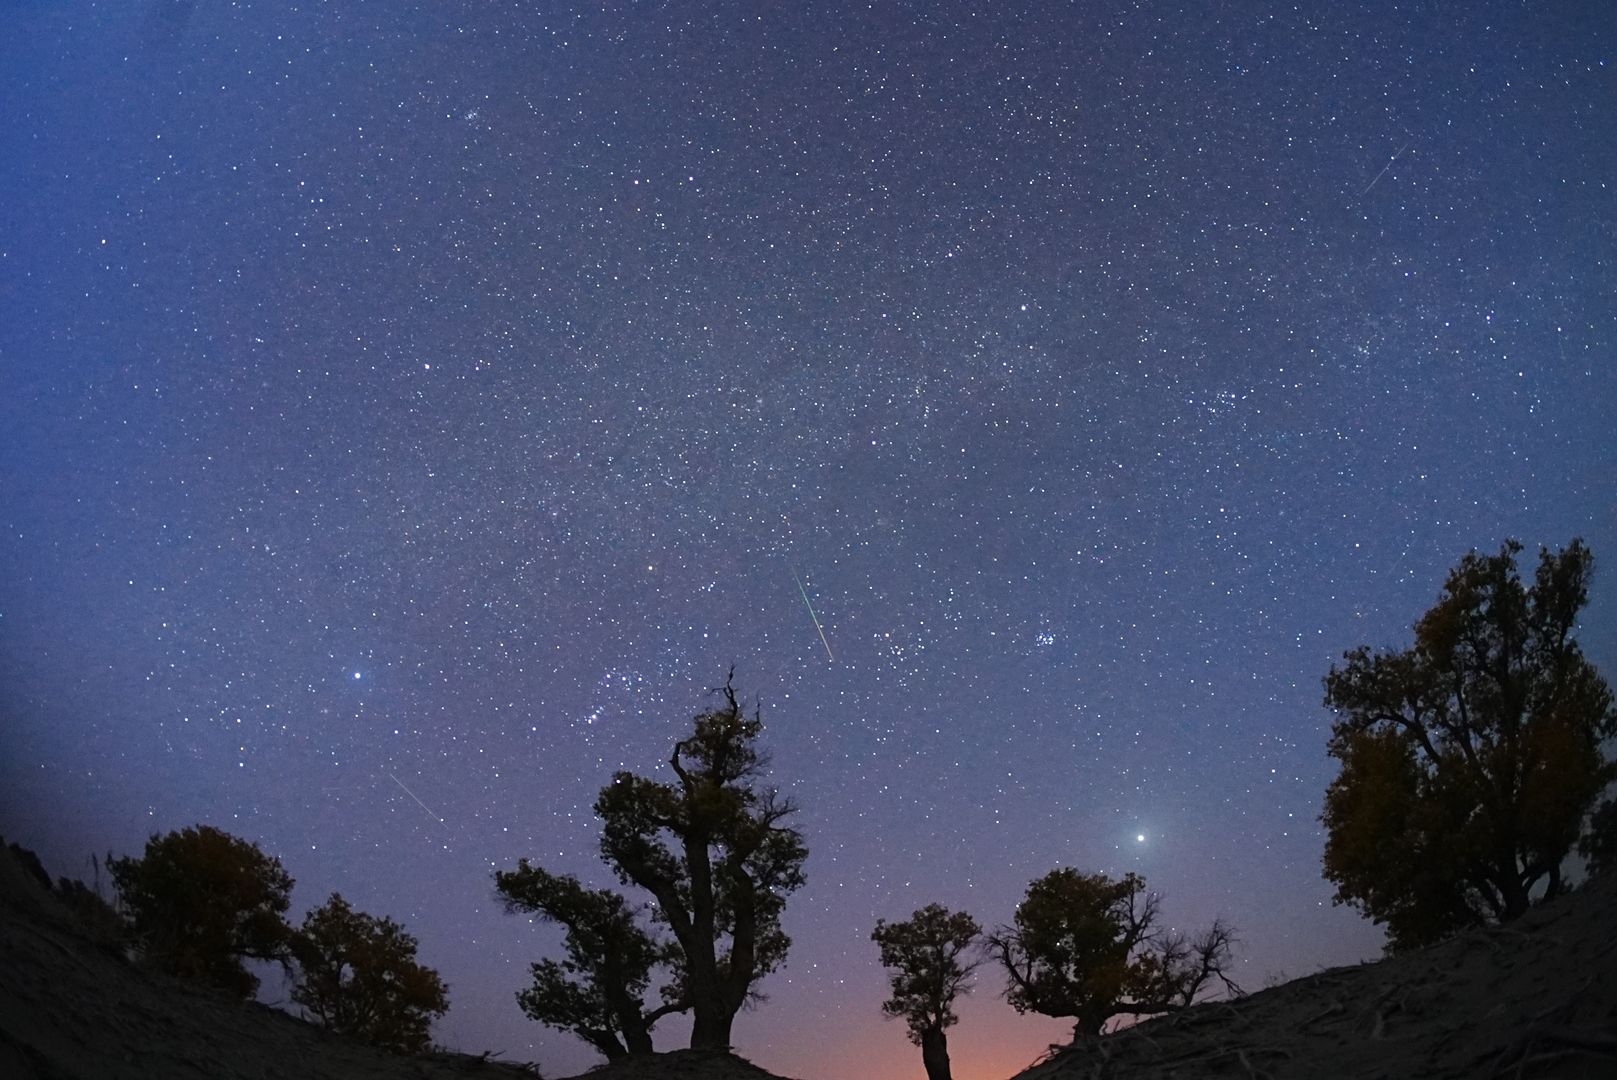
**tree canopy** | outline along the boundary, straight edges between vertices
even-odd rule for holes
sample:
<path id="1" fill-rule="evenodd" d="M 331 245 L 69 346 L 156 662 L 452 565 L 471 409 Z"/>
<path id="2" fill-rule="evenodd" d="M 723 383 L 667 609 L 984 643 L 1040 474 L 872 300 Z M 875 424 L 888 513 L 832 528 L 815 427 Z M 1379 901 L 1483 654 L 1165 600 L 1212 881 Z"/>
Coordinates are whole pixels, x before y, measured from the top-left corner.
<path id="1" fill-rule="evenodd" d="M 800 832 L 786 824 L 796 806 L 759 782 L 767 762 L 755 746 L 763 725 L 756 709 L 749 718 L 739 703 L 731 677 L 718 690 L 723 703 L 695 718 L 693 734 L 675 744 L 670 763 L 676 782 L 668 784 L 621 771 L 615 774 L 594 805 L 604 824 L 600 853 L 624 883 L 644 888 L 657 900 L 656 917 L 671 930 L 683 957 L 683 979 L 693 1015 L 692 1048 L 721 1049 L 730 1046 L 734 1015 L 756 995 L 755 982 L 783 964 L 790 942 L 779 921 L 788 895 L 803 884 L 807 851 Z"/>
<path id="2" fill-rule="evenodd" d="M 1579 844 L 1580 853 L 1587 861 L 1587 867 L 1590 874 L 1606 873 L 1617 866 L 1617 799 L 1607 798 L 1591 816 L 1589 827 Z"/>
<path id="3" fill-rule="evenodd" d="M 523 858 L 515 871 L 496 872 L 496 886 L 509 911 L 535 914 L 566 928 L 566 960 L 546 960 L 531 965 L 532 985 L 518 993 L 519 1005 L 529 1017 L 546 1025 L 578 1035 L 611 1060 L 654 1051 L 651 1029 L 666 1014 L 689 1010 L 690 1004 L 683 978 L 683 958 L 678 949 L 658 940 L 639 923 L 636 912 L 621 894 L 608 890 L 590 890 L 570 875 L 553 875 Z M 647 1008 L 644 1000 L 659 967 L 670 971 L 659 1007 Z"/>
<path id="4" fill-rule="evenodd" d="M 127 857 L 109 860 L 109 868 L 133 930 L 137 949 L 143 960 L 173 975 L 198 979 L 240 997 L 251 998 L 260 980 L 244 967 L 244 958 L 287 962 L 292 931 L 285 918 L 293 881 L 276 858 L 266 855 L 256 845 L 204 824 L 150 837 L 141 858 Z"/>
<path id="5" fill-rule="evenodd" d="M 886 1016 L 906 1019 L 911 1040 L 922 1048 L 923 1064 L 930 1080 L 951 1080 L 945 1030 L 959 1020 L 952 1007 L 956 996 L 969 990 L 969 978 L 980 961 L 967 957 L 982 931 L 970 914 L 951 912 L 937 903 L 917 910 L 909 920 L 891 924 L 879 919 L 871 938 L 879 947 L 881 963 L 892 971 L 890 978 L 891 997 L 881 1006 Z"/>
<path id="6" fill-rule="evenodd" d="M 1416 623 L 1414 646 L 1404 650 L 1354 649 L 1325 678 L 1325 704 L 1336 712 L 1328 751 L 1342 766 L 1326 793 L 1324 874 L 1337 886 L 1336 898 L 1386 926 L 1391 950 L 1423 945 L 1470 925 L 1513 919 L 1564 888 L 1563 867 L 1596 800 L 1617 771 L 1601 752 L 1601 740 L 1617 733 L 1611 689 L 1583 655 L 1572 633 L 1586 600 L 1593 559 L 1576 539 L 1559 554 L 1542 549 L 1533 583 L 1523 584 L 1515 564 L 1522 545 L 1508 540 L 1497 555 L 1468 554 L 1450 574 L 1436 604 Z"/>
<path id="7" fill-rule="evenodd" d="M 998 929 L 987 937 L 989 952 L 1002 964 L 1008 979 L 1006 998 L 1019 1011 L 1074 1019 L 1076 1037 L 1097 1037 L 1114 1016 L 1155 1014 L 1185 1007 L 1216 980 L 1233 993 L 1240 991 L 1226 974 L 1235 939 L 1233 930 L 1220 920 L 1195 939 L 1160 928 L 1160 896 L 1146 892 L 1144 879 L 1131 872 L 1119 880 L 1062 867 L 1032 882 L 1010 925 Z"/>
<path id="8" fill-rule="evenodd" d="M 447 989 L 435 970 L 416 963 L 417 940 L 390 918 L 377 918 L 354 910 L 340 894 L 334 893 L 324 905 L 309 912 L 290 943 L 299 970 L 290 997 L 329 1029 L 404 1053 L 418 1053 L 428 1048 L 431 1021 L 448 1010 Z"/>

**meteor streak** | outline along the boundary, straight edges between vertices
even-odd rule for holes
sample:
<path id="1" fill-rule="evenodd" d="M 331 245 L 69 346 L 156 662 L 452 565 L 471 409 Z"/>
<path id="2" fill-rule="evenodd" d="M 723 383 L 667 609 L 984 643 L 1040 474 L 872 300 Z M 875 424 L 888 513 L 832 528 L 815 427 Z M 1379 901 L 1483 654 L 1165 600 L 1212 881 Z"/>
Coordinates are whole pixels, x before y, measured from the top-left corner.
<path id="1" fill-rule="evenodd" d="M 442 825 L 445 820 L 434 813 L 400 780 L 392 772 L 386 774 L 431 817 Z"/>
<path id="2" fill-rule="evenodd" d="M 801 580 L 793 568 L 792 573 L 808 612 L 821 640 L 830 661 L 834 663 L 835 659 L 821 624 L 814 610 Z"/>
<path id="3" fill-rule="evenodd" d="M 1413 143 L 1409 142 L 1392 156 L 1384 167 L 1366 187 L 1361 192 L 1361 197 L 1367 193 L 1386 173 L 1396 161 Z"/>

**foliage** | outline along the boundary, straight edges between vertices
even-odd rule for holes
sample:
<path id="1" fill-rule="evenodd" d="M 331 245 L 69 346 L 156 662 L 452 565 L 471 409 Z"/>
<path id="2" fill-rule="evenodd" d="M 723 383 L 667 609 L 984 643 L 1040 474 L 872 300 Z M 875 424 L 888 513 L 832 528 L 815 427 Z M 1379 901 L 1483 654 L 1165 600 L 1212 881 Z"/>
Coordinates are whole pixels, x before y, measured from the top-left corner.
<path id="1" fill-rule="evenodd" d="M 1233 930 L 1220 920 L 1195 939 L 1159 929 L 1160 896 L 1145 892 L 1145 881 L 1133 872 L 1116 881 L 1104 874 L 1085 874 L 1063 867 L 1032 882 L 1009 927 L 1001 927 L 987 938 L 989 952 L 1003 965 L 1008 977 L 1007 999 L 1018 1011 L 1073 1018 L 1078 1037 L 1096 1037 L 1113 1016 L 1155 1014 L 1186 1007 L 1216 979 L 1232 992 L 1240 992 L 1226 974 L 1235 939 Z"/>
<path id="2" fill-rule="evenodd" d="M 1337 886 L 1336 898 L 1386 925 L 1392 950 L 1427 944 L 1468 925 L 1515 919 L 1538 897 L 1551 898 L 1563 889 L 1562 867 L 1597 796 L 1617 772 L 1601 753 L 1600 740 L 1617 732 L 1611 690 L 1582 654 L 1572 635 L 1578 612 L 1585 605 L 1592 564 L 1588 550 L 1577 540 L 1557 555 L 1543 549 L 1532 586 L 1522 584 L 1515 562 L 1521 546 L 1511 540 L 1494 557 L 1469 553 L 1450 574 L 1436 605 L 1416 623 L 1414 646 L 1404 651 L 1353 650 L 1325 678 L 1325 704 L 1336 712 L 1329 750 L 1343 768 L 1326 793 L 1324 874 Z"/>
<path id="3" fill-rule="evenodd" d="M 757 713 L 745 716 L 729 678 L 719 690 L 724 704 L 696 717 L 693 735 L 675 744 L 670 764 L 677 782 L 663 783 L 620 771 L 601 793 L 594 808 L 605 824 L 600 852 L 624 883 L 646 888 L 657 900 L 656 917 L 670 928 L 684 957 L 684 979 L 693 1015 L 692 1048 L 728 1048 L 734 1015 L 755 996 L 754 982 L 783 964 L 790 942 L 779 922 L 787 895 L 802 885 L 806 849 L 800 832 L 783 824 L 796 806 L 757 783 L 767 763 L 754 746 L 763 726 Z"/>
<path id="4" fill-rule="evenodd" d="M 1588 862 L 1588 870 L 1591 875 L 1605 873 L 1617 867 L 1617 799 L 1605 799 L 1592 815 L 1589 828 L 1581 840 L 1579 847 L 1580 853 Z"/>
<path id="5" fill-rule="evenodd" d="M 963 959 L 981 934 L 981 928 L 968 913 L 953 913 L 936 903 L 917 910 L 909 920 L 891 924 L 879 919 L 871 938 L 878 944 L 882 965 L 894 970 L 890 978 L 891 995 L 881 1008 L 889 1018 L 904 1017 L 911 1041 L 922 1047 L 923 1062 L 930 1080 L 948 1080 L 950 1074 L 945 1031 L 958 1021 L 952 1005 L 957 995 L 970 991 L 969 978 L 980 961 Z"/>
<path id="6" fill-rule="evenodd" d="M 575 877 L 554 875 L 522 859 L 515 871 L 496 872 L 496 886 L 510 912 L 529 912 L 566 928 L 566 960 L 547 960 L 531 965 L 533 984 L 516 996 L 524 1013 L 543 1024 L 578 1035 L 611 1060 L 653 1052 L 651 1029 L 666 1014 L 686 1011 L 691 1007 L 680 976 L 682 958 L 677 949 L 657 940 L 638 923 L 636 911 L 616 891 L 587 889 Z M 649 1011 L 643 1002 L 656 968 L 667 966 L 675 975 L 663 988 L 663 1004 Z"/>
<path id="7" fill-rule="evenodd" d="M 309 912 L 290 944 L 299 970 L 290 998 L 311 1013 L 326 1028 L 404 1053 L 420 1053 L 428 1048 L 431 1021 L 448 1010 L 447 990 L 436 971 L 416 963 L 417 940 L 390 918 L 377 918 L 355 910 L 336 892 L 322 906 Z"/>
<path id="8" fill-rule="evenodd" d="M 287 962 L 292 931 L 284 918 L 293 881 L 275 858 L 266 855 L 255 845 L 206 824 L 149 838 L 142 857 L 110 859 L 108 865 L 122 903 L 130 919 L 139 955 L 147 962 L 172 975 L 198 979 L 242 998 L 252 998 L 260 981 L 242 965 L 245 958 Z"/>

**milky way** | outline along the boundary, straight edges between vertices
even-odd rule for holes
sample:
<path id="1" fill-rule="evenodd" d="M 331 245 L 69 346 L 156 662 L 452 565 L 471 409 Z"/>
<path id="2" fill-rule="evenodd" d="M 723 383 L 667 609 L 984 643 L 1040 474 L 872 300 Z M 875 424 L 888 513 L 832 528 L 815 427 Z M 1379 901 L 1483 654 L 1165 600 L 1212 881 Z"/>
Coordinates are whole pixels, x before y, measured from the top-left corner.
<path id="1" fill-rule="evenodd" d="M 1144 874 L 1182 926 L 1228 916 L 1244 940 L 1238 979 L 1250 987 L 1377 954 L 1380 932 L 1330 900 L 1317 815 L 1330 768 L 1320 678 L 1347 647 L 1400 644 L 1465 550 L 1586 540 L 1601 559 L 1582 640 L 1597 666 L 1617 670 L 1617 108 L 1617 10 L 1605 5 L 1228 4 L 402 4 L 108 4 L 8 3 L 0 43 L 0 675 L 5 701 L 0 828 L 75 875 L 90 851 L 135 851 L 149 833 L 207 821 L 258 842 L 293 873 L 297 914 L 332 892 L 404 923 L 452 988 L 438 1041 L 573 1073 L 597 1060 L 581 1042 L 523 1018 L 513 995 L 559 935 L 501 912 L 490 874 L 523 856 L 605 886 L 591 803 L 614 769 L 656 772 L 727 669 L 762 710 L 775 781 L 801 803 L 810 881 L 786 909 L 792 956 L 736 1030 L 741 1052 L 785 1075 L 884 1080 L 918 1073 L 918 1052 L 878 1013 L 885 986 L 869 931 L 934 900 L 1003 923 L 1029 880 L 1057 866 Z M 960 1080 L 1008 1076 L 1069 1028 L 1012 1014 L 986 968 L 949 1041 Z"/>

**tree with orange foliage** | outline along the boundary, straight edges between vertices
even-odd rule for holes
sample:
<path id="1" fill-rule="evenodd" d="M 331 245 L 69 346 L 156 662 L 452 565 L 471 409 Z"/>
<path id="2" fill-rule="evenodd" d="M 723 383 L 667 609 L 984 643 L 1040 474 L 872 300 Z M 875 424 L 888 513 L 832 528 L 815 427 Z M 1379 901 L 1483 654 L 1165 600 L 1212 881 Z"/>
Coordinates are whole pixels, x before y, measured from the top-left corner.
<path id="1" fill-rule="evenodd" d="M 436 971 L 416 963 L 417 940 L 390 918 L 378 918 L 354 910 L 340 894 L 334 893 L 325 904 L 309 913 L 290 943 L 299 971 L 290 997 L 327 1028 L 403 1053 L 418 1053 L 428 1048 L 431 1021 L 448 1010 L 446 988 Z"/>
<path id="2" fill-rule="evenodd" d="M 1328 750 L 1343 766 L 1326 793 L 1324 874 L 1337 885 L 1336 902 L 1352 905 L 1387 928 L 1391 951 L 1420 946 L 1472 925 L 1509 921 L 1564 890 L 1563 865 L 1601 792 L 1617 775 L 1617 767 L 1602 754 L 1601 740 L 1617 735 L 1617 712 L 1610 687 L 1583 655 L 1573 634 L 1579 612 L 1586 603 L 1593 559 L 1579 540 L 1558 553 L 1542 550 L 1532 585 L 1523 584 L 1515 564 L 1522 545 L 1508 540 L 1497 555 L 1467 554 L 1450 574 L 1436 605 L 1418 621 L 1411 649 L 1375 653 L 1359 647 L 1325 677 L 1325 704 L 1337 713 Z M 1585 836 L 1586 855 L 1602 850 L 1597 837 Z"/>
<path id="3" fill-rule="evenodd" d="M 1216 980 L 1231 994 L 1241 992 L 1227 973 L 1236 940 L 1234 930 L 1220 919 L 1195 939 L 1160 927 L 1160 894 L 1146 892 L 1144 878 L 1130 872 L 1119 879 L 1062 867 L 1031 883 L 1010 924 L 987 936 L 987 948 L 1008 974 L 1007 999 L 1016 1010 L 1073 1019 L 1077 1038 L 1097 1038 L 1113 1017 L 1154 1015 L 1188 1007 Z"/>
<path id="4" fill-rule="evenodd" d="M 287 964 L 292 931 L 285 918 L 293 881 L 278 861 L 253 844 L 211 826 L 201 825 L 149 838 L 142 857 L 111 859 L 108 865 L 133 932 L 136 950 L 142 960 L 169 974 L 203 981 L 238 997 L 252 998 L 260 980 L 244 967 L 244 959 L 272 960 Z"/>

